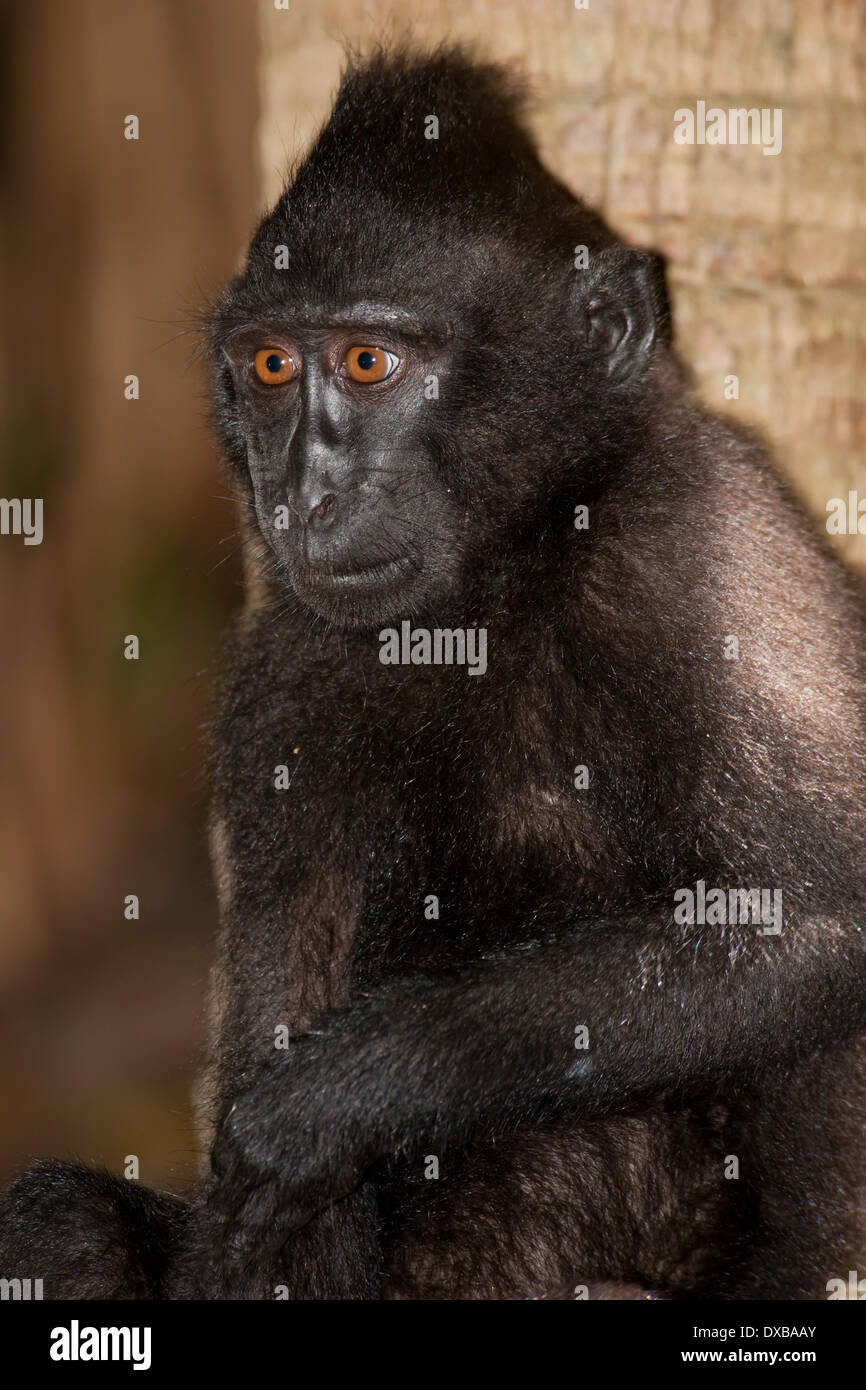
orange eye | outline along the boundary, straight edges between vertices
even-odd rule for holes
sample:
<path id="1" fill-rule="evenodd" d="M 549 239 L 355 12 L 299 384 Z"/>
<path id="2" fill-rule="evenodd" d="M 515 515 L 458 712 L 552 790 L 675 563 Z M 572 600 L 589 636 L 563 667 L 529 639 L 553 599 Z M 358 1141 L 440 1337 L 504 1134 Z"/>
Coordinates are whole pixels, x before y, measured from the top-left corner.
<path id="1" fill-rule="evenodd" d="M 345 366 L 348 376 L 353 380 L 360 383 L 376 383 L 384 380 L 391 375 L 398 364 L 398 358 L 393 354 L 381 348 L 367 345 L 350 348 L 345 357 Z"/>
<path id="2" fill-rule="evenodd" d="M 289 381 L 296 375 L 294 362 L 284 349 L 273 347 L 265 347 L 256 351 L 254 359 L 254 370 L 259 381 L 266 385 L 281 385 Z"/>

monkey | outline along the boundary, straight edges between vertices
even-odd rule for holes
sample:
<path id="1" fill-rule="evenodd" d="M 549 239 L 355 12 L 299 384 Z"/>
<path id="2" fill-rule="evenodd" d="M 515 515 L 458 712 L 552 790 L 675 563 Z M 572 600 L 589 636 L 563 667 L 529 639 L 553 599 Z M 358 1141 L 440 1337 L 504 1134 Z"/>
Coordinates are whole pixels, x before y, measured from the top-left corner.
<path id="1" fill-rule="evenodd" d="M 859 589 L 752 432 L 699 406 L 676 349 L 661 257 L 628 245 L 540 162 L 517 78 L 458 45 L 426 51 L 391 46 L 349 60 L 329 118 L 251 242 L 245 266 L 216 302 L 206 329 L 217 436 L 240 495 L 248 598 L 229 639 L 211 746 L 212 831 L 220 920 L 201 1111 L 207 1164 L 187 1201 L 54 1161 L 35 1165 L 10 1186 L 0 1210 L 0 1273 L 45 1275 L 47 1296 L 188 1299 L 817 1299 L 864 1256 L 862 1111 L 866 1100 L 865 633 Z"/>

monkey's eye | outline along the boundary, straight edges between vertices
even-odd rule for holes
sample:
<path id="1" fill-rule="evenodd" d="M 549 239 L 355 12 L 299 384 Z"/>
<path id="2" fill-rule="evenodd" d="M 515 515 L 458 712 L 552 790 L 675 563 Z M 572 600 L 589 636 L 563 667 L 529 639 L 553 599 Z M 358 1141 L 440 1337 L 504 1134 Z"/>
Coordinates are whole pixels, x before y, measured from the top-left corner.
<path id="1" fill-rule="evenodd" d="M 275 347 L 265 347 L 256 351 L 254 359 L 254 371 L 259 381 L 266 385 L 281 385 L 291 380 L 296 374 L 295 364 L 290 356 L 284 349 Z"/>
<path id="2" fill-rule="evenodd" d="M 398 365 L 399 359 L 393 354 L 382 348 L 365 345 L 349 349 L 344 359 L 345 373 L 353 380 L 360 383 L 378 383 L 390 376 Z"/>

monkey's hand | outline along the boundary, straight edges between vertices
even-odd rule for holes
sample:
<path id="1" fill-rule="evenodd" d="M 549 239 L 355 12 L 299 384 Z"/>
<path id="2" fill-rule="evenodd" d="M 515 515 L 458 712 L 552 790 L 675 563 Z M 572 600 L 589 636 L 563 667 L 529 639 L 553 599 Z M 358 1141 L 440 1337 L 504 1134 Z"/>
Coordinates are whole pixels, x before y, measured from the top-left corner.
<path id="1" fill-rule="evenodd" d="M 256 1084 L 235 1099 L 218 1130 L 211 1157 L 214 1213 L 220 1212 L 227 1246 L 247 1246 L 268 1235 L 278 1210 L 281 1231 L 299 1229 L 335 1200 L 353 1191 L 383 1149 L 384 1092 L 374 1085 L 368 1050 L 345 1026 L 299 1037 L 262 1072 Z"/>

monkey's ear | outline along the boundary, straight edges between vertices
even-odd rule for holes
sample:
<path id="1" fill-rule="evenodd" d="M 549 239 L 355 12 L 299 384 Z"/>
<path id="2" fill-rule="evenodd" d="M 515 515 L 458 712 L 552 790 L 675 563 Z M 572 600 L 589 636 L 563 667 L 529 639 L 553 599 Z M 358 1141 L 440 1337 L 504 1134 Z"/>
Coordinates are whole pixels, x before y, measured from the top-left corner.
<path id="1" fill-rule="evenodd" d="M 598 356 L 611 381 L 624 382 L 643 373 L 649 363 L 657 336 L 665 336 L 667 318 L 663 263 L 660 256 L 616 245 L 593 254 L 580 288 L 583 311 L 588 328 L 590 350 Z"/>

